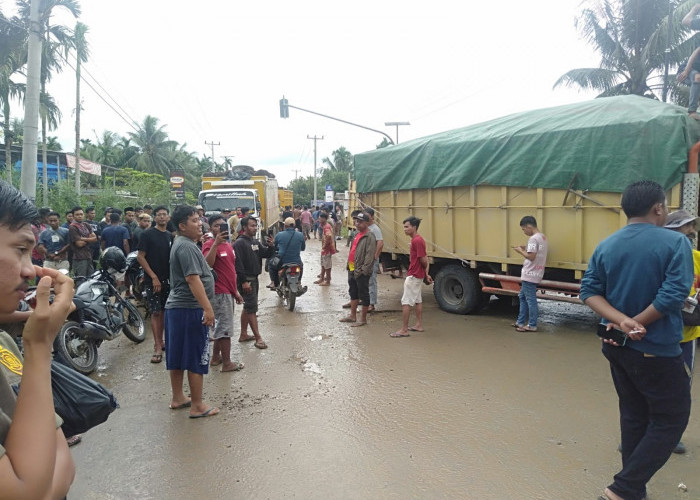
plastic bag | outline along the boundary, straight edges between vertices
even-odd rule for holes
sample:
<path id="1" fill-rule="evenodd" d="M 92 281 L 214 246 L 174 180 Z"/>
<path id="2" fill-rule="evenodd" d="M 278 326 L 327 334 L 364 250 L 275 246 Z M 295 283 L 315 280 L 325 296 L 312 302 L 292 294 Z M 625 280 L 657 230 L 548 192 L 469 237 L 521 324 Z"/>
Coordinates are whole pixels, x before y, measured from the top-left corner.
<path id="1" fill-rule="evenodd" d="M 64 421 L 62 428 L 67 437 L 82 433 L 106 421 L 108 417 L 118 406 L 117 401 L 111 392 L 99 383 L 56 361 L 52 361 L 51 368 L 51 379 L 55 411 Z"/>

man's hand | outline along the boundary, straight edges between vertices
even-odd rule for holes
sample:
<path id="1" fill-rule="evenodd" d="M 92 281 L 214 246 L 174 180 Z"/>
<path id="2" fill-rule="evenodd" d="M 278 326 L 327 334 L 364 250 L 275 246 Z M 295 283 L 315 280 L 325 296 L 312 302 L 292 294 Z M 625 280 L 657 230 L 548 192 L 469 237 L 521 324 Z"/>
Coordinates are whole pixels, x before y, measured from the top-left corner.
<path id="1" fill-rule="evenodd" d="M 202 324 L 213 327 L 215 324 L 215 318 L 213 310 L 214 309 L 208 308 L 206 310 L 205 308 L 203 315 Z"/>
<path id="2" fill-rule="evenodd" d="M 624 332 L 630 340 L 634 340 L 637 341 L 642 339 L 646 333 L 645 327 L 637 321 L 631 318 L 625 318 L 620 324 L 610 323 L 607 324 L 606 330 L 616 329 Z M 621 345 L 610 339 L 602 339 L 604 343 L 610 344 L 618 347 Z"/>
<path id="3" fill-rule="evenodd" d="M 272 246 L 274 243 L 274 241 L 272 237 L 268 235 L 266 238 L 267 246 Z"/>
<path id="4" fill-rule="evenodd" d="M 219 232 L 217 235 L 213 244 L 213 246 L 218 246 L 222 244 L 223 242 L 228 241 L 229 233 L 225 231 L 223 232 Z"/>
<path id="5" fill-rule="evenodd" d="M 677 82 L 681 82 L 685 81 L 688 77 L 690 71 L 690 67 L 686 65 L 686 67 L 682 72 L 678 73 L 677 78 Z"/>
<path id="6" fill-rule="evenodd" d="M 162 285 L 158 277 L 153 277 L 152 280 L 153 289 L 154 293 L 160 293 L 162 289 Z"/>
<path id="7" fill-rule="evenodd" d="M 426 274 L 424 281 L 425 284 L 428 285 L 432 285 L 433 283 L 433 278 L 428 274 Z"/>
<path id="8" fill-rule="evenodd" d="M 234 298 L 237 304 L 242 304 L 243 302 L 243 297 L 236 291 L 234 294 Z"/>
<path id="9" fill-rule="evenodd" d="M 248 294 L 252 292 L 252 290 L 251 286 L 249 282 L 245 282 L 241 285 L 244 294 Z"/>
<path id="10" fill-rule="evenodd" d="M 37 276 L 41 278 L 38 283 L 36 291 L 36 305 L 33 312 L 28 319 L 23 330 L 23 341 L 32 344 L 51 344 L 69 314 L 75 308 L 72 301 L 74 294 L 74 285 L 73 280 L 56 270 L 35 266 Z M 54 289 L 54 299 L 51 304 L 48 302 L 52 285 Z"/>

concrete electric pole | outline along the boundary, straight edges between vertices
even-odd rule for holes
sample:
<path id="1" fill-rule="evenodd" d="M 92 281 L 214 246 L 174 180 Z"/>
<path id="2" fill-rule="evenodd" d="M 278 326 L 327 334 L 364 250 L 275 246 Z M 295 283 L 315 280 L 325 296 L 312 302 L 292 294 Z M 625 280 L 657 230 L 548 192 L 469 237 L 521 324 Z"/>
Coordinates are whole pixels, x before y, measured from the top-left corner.
<path id="1" fill-rule="evenodd" d="M 220 145 L 220 142 L 213 143 L 215 142 L 211 141 L 213 142 L 207 142 L 205 139 L 205 145 L 211 146 L 211 158 L 213 163 L 214 161 L 214 146 L 216 146 Z"/>
<path id="2" fill-rule="evenodd" d="M 314 205 L 317 203 L 317 140 L 323 140 L 325 136 L 318 137 L 315 135 L 312 137 L 307 134 L 307 139 L 312 139 L 314 142 L 314 199 L 311 204 Z"/>

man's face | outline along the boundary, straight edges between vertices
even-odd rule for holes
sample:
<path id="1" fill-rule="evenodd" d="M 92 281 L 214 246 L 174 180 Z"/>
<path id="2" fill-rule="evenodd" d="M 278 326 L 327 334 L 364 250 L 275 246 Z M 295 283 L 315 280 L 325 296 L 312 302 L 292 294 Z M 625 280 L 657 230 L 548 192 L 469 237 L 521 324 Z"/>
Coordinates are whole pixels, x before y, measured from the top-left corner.
<path id="1" fill-rule="evenodd" d="M 78 222 L 83 222 L 84 218 L 84 212 L 81 210 L 75 210 L 73 213 L 73 221 Z"/>
<path id="2" fill-rule="evenodd" d="M 404 233 L 409 236 L 413 236 L 415 232 L 415 228 L 408 222 L 404 222 L 403 225 Z"/>
<path id="3" fill-rule="evenodd" d="M 227 222 L 223 219 L 219 219 L 210 224 L 210 228 L 211 232 L 215 238 L 220 232 L 220 228 L 222 223 L 226 223 Z"/>
<path id="4" fill-rule="evenodd" d="M 534 231 L 533 226 L 529 225 L 521 226 L 521 228 L 522 230 L 525 235 L 529 237 L 533 235 L 534 233 Z"/>
<path id="5" fill-rule="evenodd" d="M 93 210 L 87 210 L 86 214 L 87 220 L 92 221 L 95 219 L 95 211 Z"/>
<path id="6" fill-rule="evenodd" d="M 197 209 L 197 212 L 200 217 L 204 216 L 204 210 L 202 209 Z"/>
<path id="7" fill-rule="evenodd" d="M 148 218 L 140 218 L 139 221 L 139 225 L 142 229 L 146 229 L 150 227 L 151 225 L 151 220 Z"/>
<path id="8" fill-rule="evenodd" d="M 67 213 L 66 215 L 66 219 L 69 223 L 73 221 L 74 219 L 74 213 Z"/>
<path id="9" fill-rule="evenodd" d="M 179 226 L 179 230 L 180 234 L 195 241 L 199 240 L 202 235 L 202 223 L 197 213 L 195 212 L 187 218 L 186 222 L 180 223 Z"/>
<path id="10" fill-rule="evenodd" d="M 363 220 L 358 219 L 354 219 L 355 225 L 358 231 L 361 232 L 365 232 L 368 228 L 368 222 Z"/>
<path id="11" fill-rule="evenodd" d="M 248 225 L 246 227 L 246 232 L 245 230 L 246 235 L 250 237 L 254 237 L 257 231 L 258 223 L 257 225 L 257 220 L 253 219 L 249 219 L 248 221 Z"/>
<path id="12" fill-rule="evenodd" d="M 35 270 L 31 262 L 31 252 L 35 244 L 35 240 L 29 223 L 13 231 L 6 226 L 0 226 L 0 313 L 10 313 L 16 310 L 20 301 L 24 298 L 29 281 L 35 277 Z"/>
<path id="13" fill-rule="evenodd" d="M 696 223 L 694 220 L 678 228 L 678 231 L 687 236 L 691 240 L 695 238 L 696 234 Z"/>
<path id="14" fill-rule="evenodd" d="M 130 223 L 134 221 L 135 213 L 132 211 L 126 211 L 124 217 L 124 219 L 126 223 Z"/>
<path id="15" fill-rule="evenodd" d="M 58 217 L 58 216 L 53 215 L 55 216 L 50 216 L 48 219 L 48 223 L 50 227 L 54 230 L 58 229 L 60 225 L 60 221 Z"/>
<path id="16" fill-rule="evenodd" d="M 168 212 L 165 210 L 159 210 L 155 215 L 155 217 L 156 225 L 160 227 L 165 227 L 170 219 Z"/>

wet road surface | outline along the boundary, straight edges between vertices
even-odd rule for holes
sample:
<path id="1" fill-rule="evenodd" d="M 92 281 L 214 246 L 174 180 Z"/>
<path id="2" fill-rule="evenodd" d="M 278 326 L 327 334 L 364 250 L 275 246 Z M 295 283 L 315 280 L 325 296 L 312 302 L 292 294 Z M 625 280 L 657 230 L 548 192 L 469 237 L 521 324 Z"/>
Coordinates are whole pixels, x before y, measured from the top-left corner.
<path id="1" fill-rule="evenodd" d="M 423 287 L 425 332 L 394 340 L 387 335 L 399 328 L 402 281 L 379 275 L 379 306 L 366 327 L 352 328 L 337 321 L 346 313 L 340 306 L 347 301 L 344 244 L 335 258 L 332 287 L 310 285 L 319 270 L 319 243 L 311 239 L 304 256 L 308 293 L 298 299 L 294 313 L 283 308 L 274 293 L 261 289 L 260 329 L 270 348 L 261 350 L 234 341 L 233 358 L 245 363 L 245 370 L 222 374 L 216 367 L 205 378 L 205 400 L 223 410 L 217 417 L 190 420 L 186 410 L 169 410 L 170 386 L 165 364 L 149 364 L 153 337 L 138 346 L 123 337 L 100 346 L 100 365 L 94 377 L 115 392 L 121 406 L 105 423 L 87 433 L 81 444 L 72 449 L 78 471 L 69 499 L 172 499 L 209 498 L 401 499 L 412 498 L 513 499 L 594 499 L 620 468 L 617 400 L 595 331 L 596 318 L 586 307 L 540 301 L 540 332 L 519 334 L 510 325 L 517 314 L 505 301 L 497 301 L 479 315 L 459 316 L 439 311 L 429 287 Z M 649 499 L 699 499 L 700 416 L 694 407 L 684 439 L 687 455 L 674 455 L 649 485 Z M 688 486 L 687 493 L 678 489 L 681 482 Z"/>

